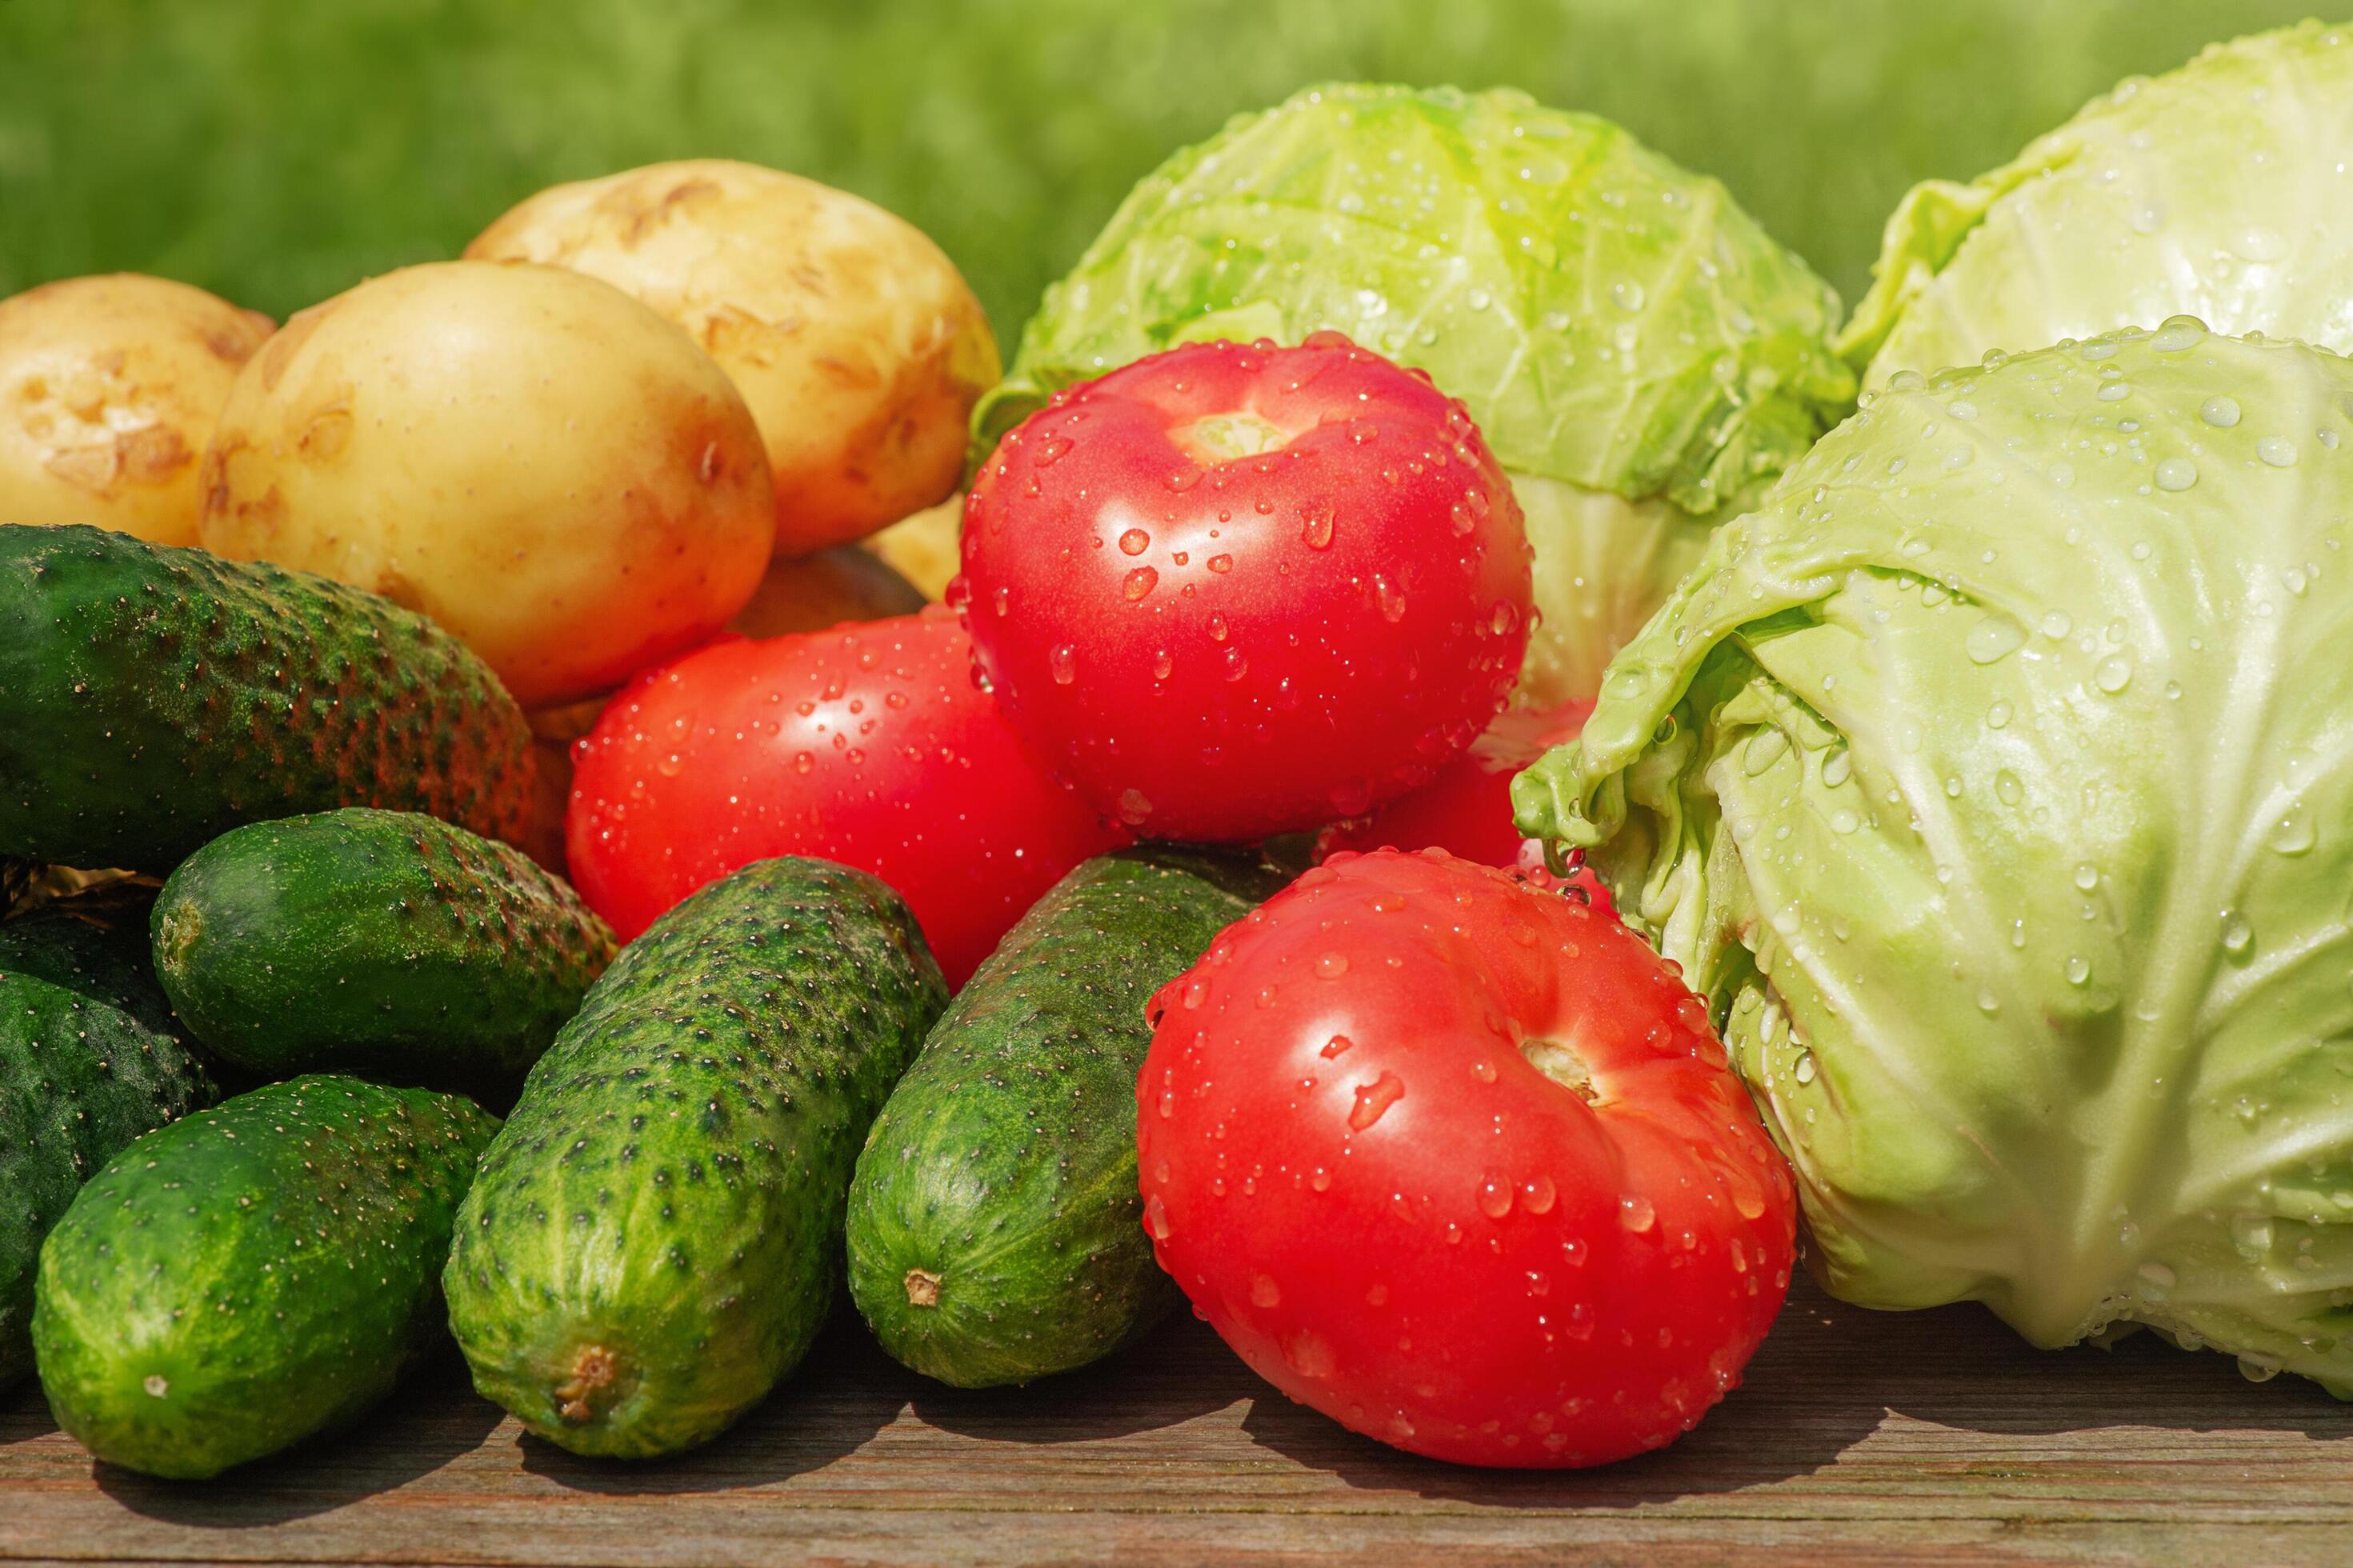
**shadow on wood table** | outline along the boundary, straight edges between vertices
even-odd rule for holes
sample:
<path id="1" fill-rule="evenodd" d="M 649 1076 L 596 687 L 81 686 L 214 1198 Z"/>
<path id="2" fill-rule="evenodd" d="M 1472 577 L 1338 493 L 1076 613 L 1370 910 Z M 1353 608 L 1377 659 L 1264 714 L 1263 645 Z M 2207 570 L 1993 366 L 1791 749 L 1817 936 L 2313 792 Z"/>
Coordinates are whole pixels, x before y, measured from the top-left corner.
<path id="1" fill-rule="evenodd" d="M 103 1463 L 90 1462 L 90 1476 L 99 1489 L 127 1509 L 156 1521 L 206 1530 L 237 1530 L 279 1524 L 336 1510 L 406 1485 L 480 1447 L 504 1415 L 497 1406 L 472 1393 L 462 1362 L 452 1350 L 417 1369 L 386 1402 L 363 1416 L 353 1430 L 303 1442 L 289 1452 L 237 1471 L 229 1484 L 169 1481 Z"/>
<path id="2" fill-rule="evenodd" d="M 1433 1557 L 1549 1563 L 1578 1552 L 1649 1566 L 1760 1559 L 1869 1563 L 2342 1563 L 2353 1533 L 2353 1411 L 2295 1379 L 2251 1385 L 2224 1355 L 2182 1352 L 2143 1337 L 2110 1351 L 2034 1352 L 1978 1308 L 1890 1316 L 1843 1307 L 1801 1281 L 1746 1380 L 1696 1431 L 1666 1451 L 1599 1470 L 1563 1473 L 1466 1471 L 1391 1451 L 1289 1403 L 1259 1381 L 1201 1324 L 1183 1317 L 1103 1365 L 1015 1391 L 948 1391 L 895 1366 L 852 1320 L 832 1325 L 800 1373 L 717 1442 L 668 1462 L 639 1466 L 584 1460 L 526 1436 L 472 1393 L 453 1357 L 427 1370 L 350 1433 L 194 1486 L 153 1481 L 93 1464 L 52 1422 L 29 1384 L 0 1396 L 0 1557 L 428 1562 L 671 1568 L 808 1556 L 853 1563 L 1222 1562 L 1281 1555 L 1358 1563 Z"/>

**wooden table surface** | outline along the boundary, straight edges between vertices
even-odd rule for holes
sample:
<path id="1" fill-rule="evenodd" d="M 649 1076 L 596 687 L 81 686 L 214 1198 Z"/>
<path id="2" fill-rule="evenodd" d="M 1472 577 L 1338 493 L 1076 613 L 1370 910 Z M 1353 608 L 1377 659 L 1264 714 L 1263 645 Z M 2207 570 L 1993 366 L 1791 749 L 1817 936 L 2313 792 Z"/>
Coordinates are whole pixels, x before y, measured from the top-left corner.
<path id="1" fill-rule="evenodd" d="M 1416 1459 L 1356 1436 L 1261 1385 L 1201 1324 L 1183 1320 L 1103 1366 L 1026 1390 L 965 1394 L 932 1384 L 891 1364 L 854 1324 L 836 1324 L 795 1381 L 704 1452 L 646 1468 L 584 1461 L 532 1438 L 470 1392 L 454 1358 L 420 1374 L 359 1430 L 204 1485 L 161 1482 L 94 1464 L 53 1425 L 34 1386 L 0 1397 L 0 1556 L 73 1560 L 702 1564 L 751 1559 L 860 1562 L 1168 1561 L 1301 1556 L 1687 1563 L 1763 1556 L 1806 1562 L 2147 1562 L 2190 1564 L 2353 1562 L 2353 1411 L 2294 1378 L 2250 1385 L 2224 1355 L 2183 1353 L 2142 1336 L 2110 1352 L 2034 1352 L 1975 1308 L 1893 1317 L 1841 1307 L 1801 1283 L 1742 1389 L 1672 1449 L 1596 1472 L 1477 1473 Z"/>

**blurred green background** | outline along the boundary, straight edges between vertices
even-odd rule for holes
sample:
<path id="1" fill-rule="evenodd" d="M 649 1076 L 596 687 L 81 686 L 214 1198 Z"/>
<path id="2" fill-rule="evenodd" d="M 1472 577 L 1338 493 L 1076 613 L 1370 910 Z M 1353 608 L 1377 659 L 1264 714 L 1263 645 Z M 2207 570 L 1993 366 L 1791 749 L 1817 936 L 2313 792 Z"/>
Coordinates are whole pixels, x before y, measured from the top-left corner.
<path id="1" fill-rule="evenodd" d="M 450 254 L 507 205 L 542 185 L 671 156 L 730 154 L 795 170 L 865 195 L 927 228 L 970 275 L 1008 349 L 1043 284 L 1071 261 L 1132 183 L 1172 149 L 1313 80 L 1351 78 L 1522 87 L 1551 103 L 1611 115 L 1683 162 L 1713 174 L 1852 300 L 1863 287 L 1882 220 L 1913 179 L 1978 173 L 2126 74 L 2168 69 L 2207 42 L 2301 18 L 2309 5 L 2269 0 L 0 0 L 0 296 L 57 276 L 125 268 L 179 277 L 280 315 L 378 270 Z"/>

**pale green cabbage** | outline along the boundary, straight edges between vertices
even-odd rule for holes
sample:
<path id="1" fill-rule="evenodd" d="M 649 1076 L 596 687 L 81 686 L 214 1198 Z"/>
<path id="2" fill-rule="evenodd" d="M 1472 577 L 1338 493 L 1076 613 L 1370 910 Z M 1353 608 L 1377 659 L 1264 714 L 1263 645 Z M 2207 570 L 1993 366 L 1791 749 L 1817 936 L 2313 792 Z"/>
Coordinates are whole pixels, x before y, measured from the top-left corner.
<path id="1" fill-rule="evenodd" d="M 1979 1299 L 2042 1346 L 2138 1325 L 2238 1353 L 2252 1376 L 2288 1368 L 2353 1395 L 2353 362 L 2304 345 L 2224 338 L 2180 320 L 1936 377 L 1902 376 L 1794 466 L 1759 510 L 1718 530 L 1698 567 L 1613 665 L 1580 742 L 1550 754 L 1514 784 L 1522 829 L 1588 849 L 1626 913 L 1709 999 L 1766 1119 L 1800 1175 L 1816 1270 L 1842 1299 L 1888 1309 Z"/>
<path id="2" fill-rule="evenodd" d="M 2212 47 L 2176 72 L 2126 81 L 2005 165 L 1965 184 L 1934 180 L 1913 188 L 1889 222 L 1873 284 L 1841 338 L 1841 349 L 1875 388 L 1898 372 L 1976 363 L 1988 350 L 2024 350 L 2191 313 L 2218 331 L 2293 337 L 2344 352 L 2353 349 L 2353 38 L 2342 28 L 2311 23 Z"/>
<path id="3" fill-rule="evenodd" d="M 1735 205 L 1719 184 L 1683 170 L 1603 119 L 1548 110 L 1518 93 L 1347 86 L 1314 89 L 1175 155 L 1138 185 L 1068 277 L 1049 289 L 1003 384 L 975 414 L 976 456 L 1058 388 L 1179 342 L 1219 338 L 1291 342 L 1330 329 L 1430 374 L 1466 405 L 1513 479 L 1536 549 L 1537 626 L 1526 670 L 1531 695 L 1545 701 L 1590 694 L 1609 653 L 1634 631 L 1697 553 L 1708 525 L 1752 498 L 1852 403 L 1853 381 L 1828 344 L 1840 311 L 1835 294 Z"/>

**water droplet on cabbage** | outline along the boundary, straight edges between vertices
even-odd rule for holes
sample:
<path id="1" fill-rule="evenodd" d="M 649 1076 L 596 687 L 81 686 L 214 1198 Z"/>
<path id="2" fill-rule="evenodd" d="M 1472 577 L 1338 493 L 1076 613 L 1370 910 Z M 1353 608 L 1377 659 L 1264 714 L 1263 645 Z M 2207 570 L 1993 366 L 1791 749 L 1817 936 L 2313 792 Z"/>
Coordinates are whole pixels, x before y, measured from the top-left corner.
<path id="1" fill-rule="evenodd" d="M 1989 613 L 1968 631 L 1964 640 L 1965 651 L 1973 662 L 1982 665 L 1997 662 L 2021 647 L 2027 637 L 2024 629 L 2008 616 L 1996 613 Z"/>
<path id="2" fill-rule="evenodd" d="M 2267 843 L 2274 851 L 2285 856 L 2300 855 L 2309 850 L 2315 843 L 2316 832 L 2313 816 L 2302 800 L 2292 803 L 2274 823 L 2267 836 Z"/>
<path id="3" fill-rule="evenodd" d="M 2100 690 L 2112 695 L 2121 692 L 2129 685 L 2133 672 L 2130 661 L 2121 654 L 2104 658 L 2095 667 L 2094 674 L 2094 682 Z"/>
<path id="4" fill-rule="evenodd" d="M 2177 457 L 2164 459 L 2157 464 L 2152 476 L 2158 489 L 2171 492 L 2184 491 L 2194 486 L 2198 478 L 2197 468 L 2189 459 Z"/>
<path id="5" fill-rule="evenodd" d="M 2070 955 L 2064 965 L 2064 976 L 2070 984 L 2080 986 L 2087 983 L 2091 974 L 2091 965 L 2089 960 L 2080 955 Z"/>
<path id="6" fill-rule="evenodd" d="M 2242 410 L 2234 398 L 2222 395 L 2207 397 L 2199 409 L 2200 416 L 2206 424 L 2220 428 L 2229 428 L 2236 426 L 2242 418 Z"/>
<path id="7" fill-rule="evenodd" d="M 2235 957 L 2246 954 L 2253 943 L 2252 923 L 2242 912 L 2230 908 L 2221 911 L 2221 943 L 2225 952 Z"/>
<path id="8" fill-rule="evenodd" d="M 2294 466 L 2298 461 L 2298 453 L 2295 443 L 2285 437 L 2275 436 L 2263 438 L 2257 445 L 2257 457 L 2266 465 L 2275 468 L 2286 468 Z"/>

